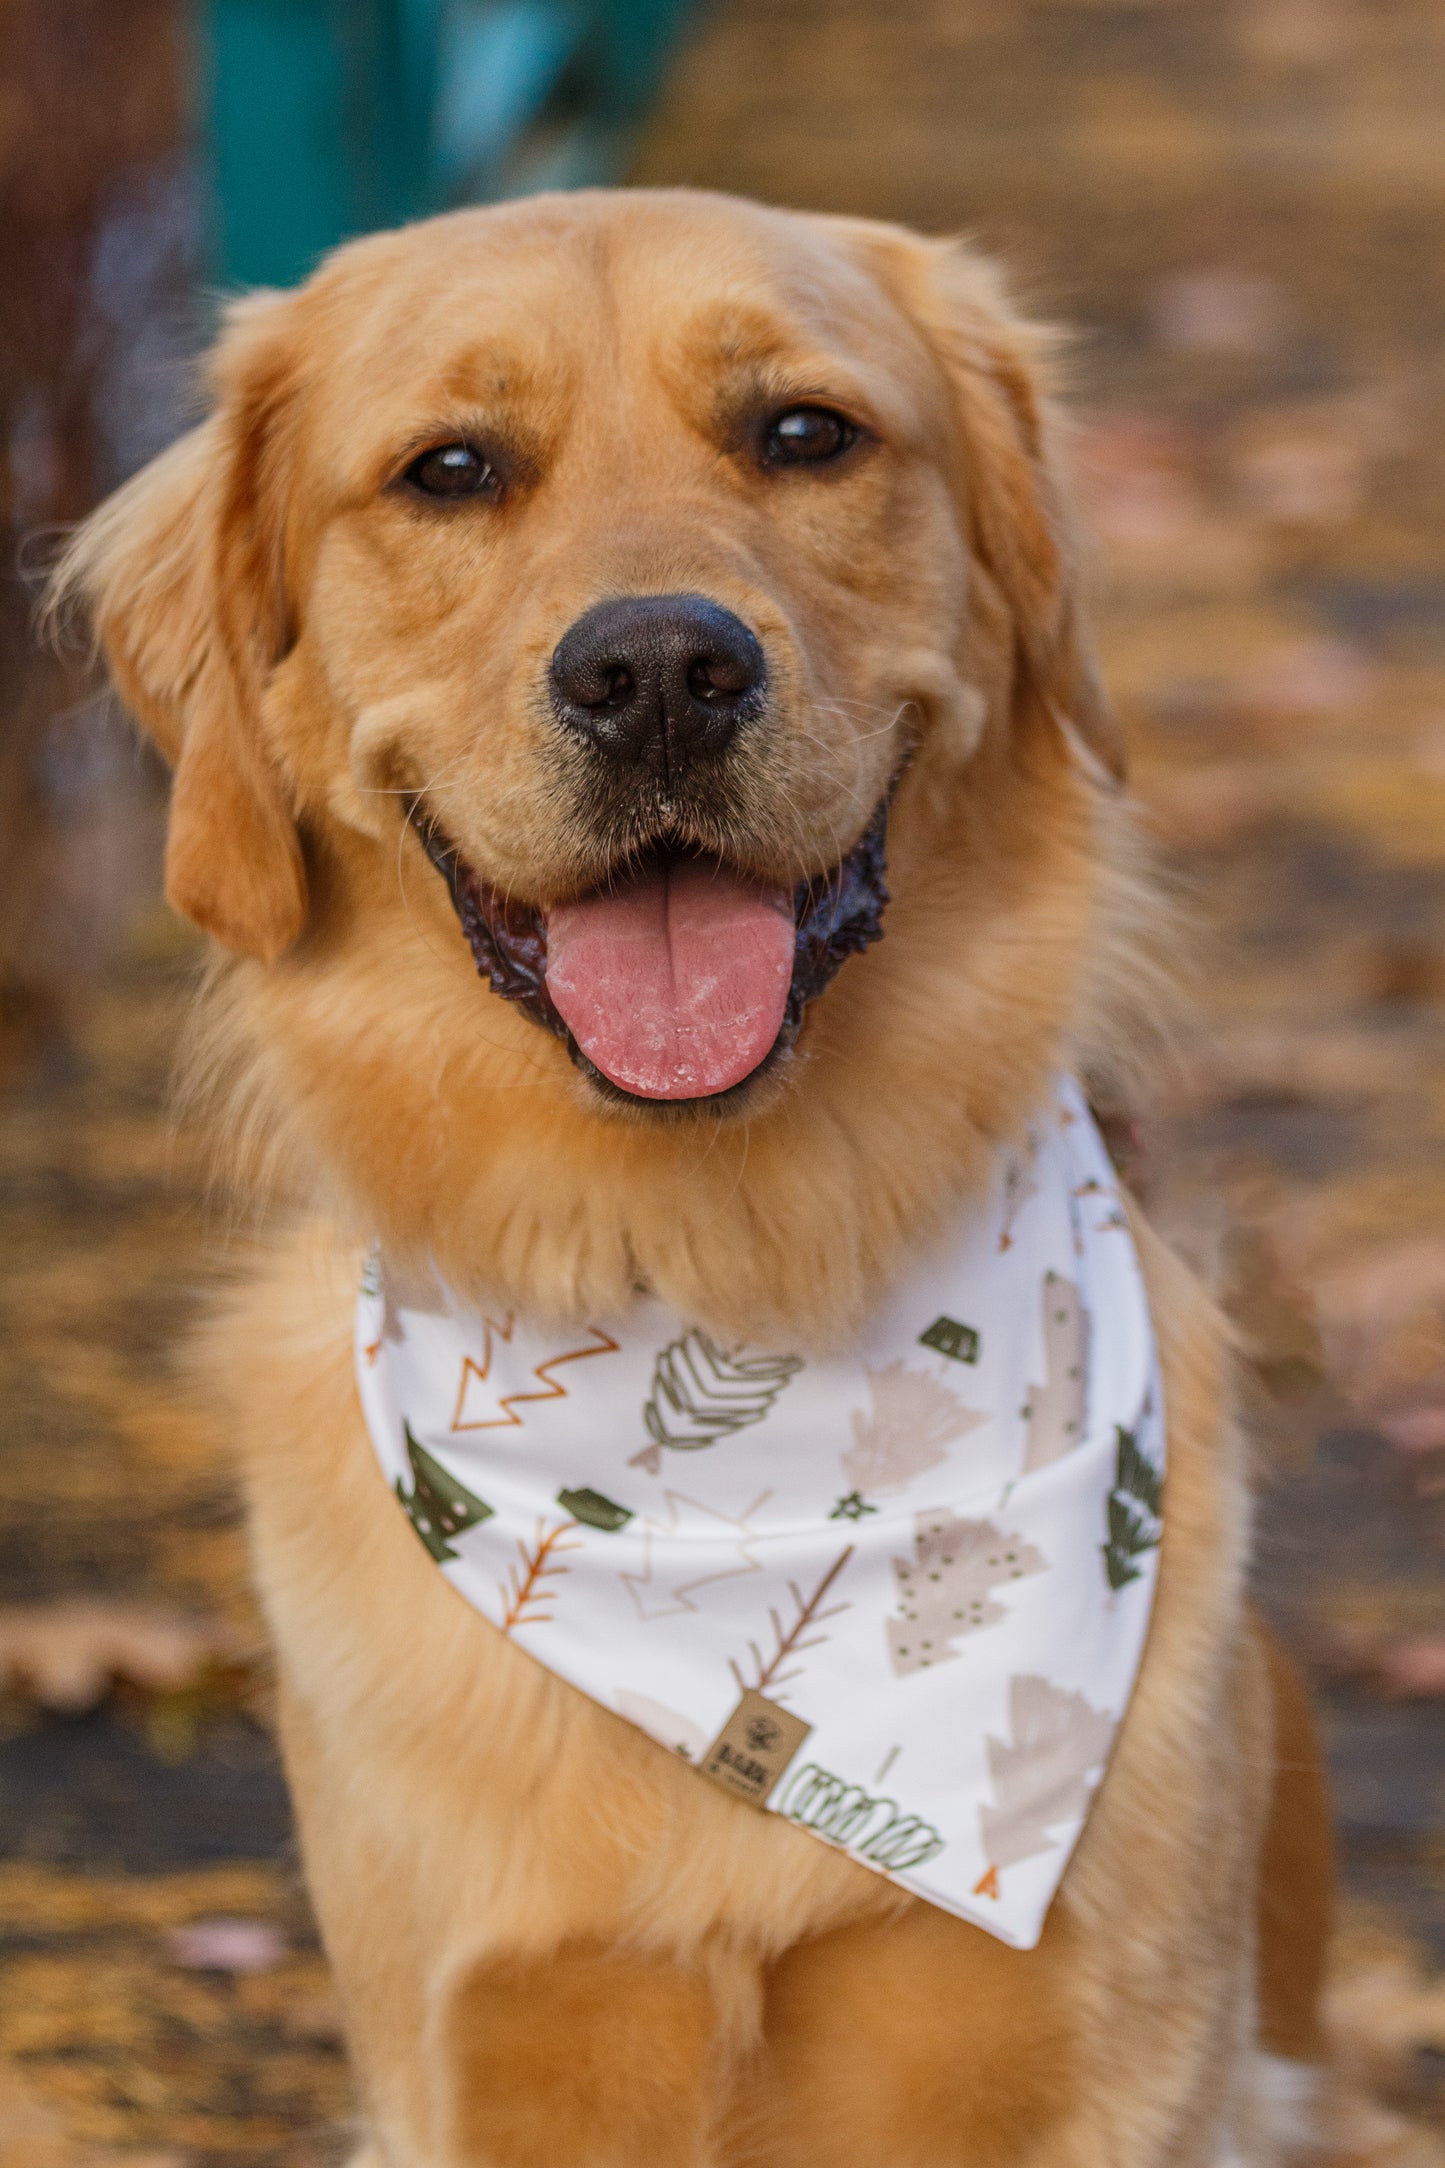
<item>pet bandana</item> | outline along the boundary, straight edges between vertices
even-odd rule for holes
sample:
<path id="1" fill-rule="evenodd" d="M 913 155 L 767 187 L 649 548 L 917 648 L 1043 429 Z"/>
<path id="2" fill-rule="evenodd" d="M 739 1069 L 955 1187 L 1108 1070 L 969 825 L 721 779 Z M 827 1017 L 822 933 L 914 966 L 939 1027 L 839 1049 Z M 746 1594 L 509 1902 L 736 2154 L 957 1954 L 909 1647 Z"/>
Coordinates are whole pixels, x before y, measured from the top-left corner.
<path id="1" fill-rule="evenodd" d="M 946 1243 L 908 1270 L 846 1357 L 722 1344 L 651 1297 L 575 1330 L 547 1333 L 504 1311 L 470 1309 L 443 1291 L 414 1298 L 374 1258 L 364 1277 L 356 1329 L 359 1388 L 376 1455 L 414 1531 L 454 1587 L 515 1645 L 741 1797 L 814 1833 L 923 1898 L 1021 1948 L 1035 1945 L 1131 1694 L 1150 1616 L 1160 1533 L 1163 1427 L 1156 1350 L 1139 1265 L 1109 1160 L 1077 1086 L 1067 1080 Z"/>

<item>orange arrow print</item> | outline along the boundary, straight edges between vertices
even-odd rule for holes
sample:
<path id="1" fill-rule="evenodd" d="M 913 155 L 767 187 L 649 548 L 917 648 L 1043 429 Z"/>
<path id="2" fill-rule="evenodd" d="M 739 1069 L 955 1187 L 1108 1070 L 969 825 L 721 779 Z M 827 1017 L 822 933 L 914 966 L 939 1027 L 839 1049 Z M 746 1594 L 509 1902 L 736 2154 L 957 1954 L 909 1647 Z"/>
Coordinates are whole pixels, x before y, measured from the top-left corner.
<path id="1" fill-rule="evenodd" d="M 485 1336 L 482 1362 L 478 1364 L 469 1356 L 464 1358 L 458 1393 L 450 1428 L 453 1433 L 496 1427 L 520 1427 L 525 1419 L 516 1411 L 519 1405 L 567 1397 L 568 1387 L 550 1375 L 557 1367 L 605 1353 L 618 1351 L 619 1344 L 599 1328 L 589 1326 L 593 1344 L 564 1352 L 534 1367 L 533 1373 L 541 1390 L 512 1393 L 497 1399 L 503 1414 L 471 1421 L 461 1420 L 470 1380 L 487 1383 L 491 1366 L 494 1333 L 504 1342 L 511 1341 L 516 1315 L 509 1313 L 504 1324 L 484 1316 Z"/>

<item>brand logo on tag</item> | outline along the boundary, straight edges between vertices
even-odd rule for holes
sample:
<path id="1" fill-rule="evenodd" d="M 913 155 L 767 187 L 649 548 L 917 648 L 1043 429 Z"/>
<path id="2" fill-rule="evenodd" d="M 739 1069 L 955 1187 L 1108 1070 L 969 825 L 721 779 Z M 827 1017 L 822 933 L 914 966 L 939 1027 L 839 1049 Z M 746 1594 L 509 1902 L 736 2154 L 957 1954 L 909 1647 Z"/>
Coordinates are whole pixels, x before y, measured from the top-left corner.
<path id="1" fill-rule="evenodd" d="M 813 1727 L 753 1689 L 745 1692 L 700 1764 L 703 1773 L 737 1796 L 760 1806 L 764 1804 Z"/>

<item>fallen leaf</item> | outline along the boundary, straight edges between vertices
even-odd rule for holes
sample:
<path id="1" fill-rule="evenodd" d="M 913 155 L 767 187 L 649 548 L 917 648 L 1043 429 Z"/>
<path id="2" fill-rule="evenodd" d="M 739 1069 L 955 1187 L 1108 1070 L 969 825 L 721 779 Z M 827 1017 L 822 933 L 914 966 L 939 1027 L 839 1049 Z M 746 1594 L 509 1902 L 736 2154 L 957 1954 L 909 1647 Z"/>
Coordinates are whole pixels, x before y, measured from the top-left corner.
<path id="1" fill-rule="evenodd" d="M 1240 697 L 1247 708 L 1267 714 L 1310 716 L 1333 714 L 1360 706 L 1374 690 L 1377 675 L 1370 659 L 1360 648 L 1341 640 L 1324 637 L 1283 641 L 1264 650 L 1240 680 Z"/>
<path id="2" fill-rule="evenodd" d="M 1445 779 L 1445 718 L 1433 717 L 1420 728 L 1409 754 L 1415 766 L 1434 778 Z"/>
<path id="3" fill-rule="evenodd" d="M 1337 527 L 1349 521 L 1361 508 L 1367 479 L 1365 448 L 1355 440 L 1323 434 L 1283 436 L 1254 445 L 1238 459 L 1235 471 L 1245 511 L 1280 526 L 1315 528 Z"/>
<path id="4" fill-rule="evenodd" d="M 1170 843 L 1207 850 L 1224 848 L 1241 840 L 1249 831 L 1278 813 L 1284 794 L 1280 777 L 1272 766 L 1250 760 L 1212 762 L 1177 774 L 1149 777 L 1140 789 L 1155 826 Z"/>
<path id="5" fill-rule="evenodd" d="M 1236 1326 L 1242 1347 L 1271 1398 L 1285 1403 L 1312 1398 L 1324 1382 L 1323 1350 L 1310 1294 L 1290 1271 L 1270 1231 L 1259 1224 L 1240 1223 L 1226 1245 L 1226 1278 L 1220 1292 L 1225 1310 Z"/>
<path id="6" fill-rule="evenodd" d="M 1419 1638 L 1390 1645 L 1380 1652 L 1374 1668 L 1383 1691 L 1395 1697 L 1412 1699 L 1437 1698 L 1445 1694 L 1445 1636 Z"/>
<path id="7" fill-rule="evenodd" d="M 1438 1388 L 1438 1395 L 1402 1405 L 1387 1406 L 1374 1410 L 1377 1427 L 1397 1450 L 1410 1456 L 1423 1456 L 1445 1449 L 1445 1383 Z"/>
<path id="8" fill-rule="evenodd" d="M 286 1958 L 289 1948 L 283 1935 L 272 1923 L 263 1920 L 219 1918 L 199 1921 L 169 1930 L 165 1940 L 173 1961 L 186 1969 L 252 1974 L 272 1970 Z"/>
<path id="9" fill-rule="evenodd" d="M 1364 1248 L 1317 1275 L 1313 1281 L 1322 1334 L 1333 1374 L 1354 1397 L 1369 1406 L 1387 1405 L 1410 1385 L 1438 1374 L 1445 1349 L 1445 1236 L 1422 1234 Z"/>
<path id="10" fill-rule="evenodd" d="M 1195 492 L 1183 477 L 1164 471 L 1142 469 L 1131 475 L 1116 476 L 1107 491 L 1099 491 L 1093 500 L 1092 525 L 1103 540 L 1117 548 L 1151 549 L 1175 544 L 1188 535 L 1202 514 Z"/>
<path id="11" fill-rule="evenodd" d="M 340 2008 L 334 1997 L 327 1995 L 317 1995 L 301 2001 L 289 2003 L 283 2011 L 281 2019 L 282 2027 L 288 2038 L 305 2043 L 324 2045 L 340 2045 L 344 2043 L 344 2026 Z"/>
<path id="12" fill-rule="evenodd" d="M 1249 356 L 1267 353 L 1280 345 L 1288 325 L 1289 307 L 1283 287 L 1270 278 L 1228 267 L 1203 267 L 1172 273 L 1155 287 L 1150 308 L 1154 336 L 1161 345 L 1178 350 Z"/>
<path id="13" fill-rule="evenodd" d="M 1192 438 L 1169 417 L 1147 412 L 1123 411 L 1092 416 L 1076 433 L 1072 456 L 1087 524 L 1107 548 L 1114 585 L 1179 591 L 1229 589 L 1247 585 L 1262 568 L 1258 540 L 1244 521 L 1222 516 L 1209 505 L 1199 480 L 1200 452 Z"/>
<path id="14" fill-rule="evenodd" d="M 1330 2034 L 1345 2070 L 1359 2081 L 1374 2085 L 1394 2084 L 1422 2050 L 1445 2051 L 1445 1978 L 1430 1974 L 1414 1954 L 1403 1949 L 1361 1964 L 1338 1963 L 1326 1999 L 1326 2018 Z"/>
<path id="15" fill-rule="evenodd" d="M 39 2097 L 11 2066 L 0 2067 L 0 2168 L 187 2168 L 186 2156 L 173 2150 L 117 2151 L 74 2142 L 63 2115 Z"/>
<path id="16" fill-rule="evenodd" d="M 159 1693 L 187 1687 L 214 1661 L 235 1660 L 241 1652 L 239 1636 L 223 1622 L 133 1603 L 98 1599 L 0 1609 L 0 1686 L 28 1695 L 46 1709 L 75 1713 L 95 1706 L 119 1679 Z"/>
<path id="17" fill-rule="evenodd" d="M 0 2070 L 0 2168 L 74 2168 L 75 2157 L 68 2143 L 64 2123 L 57 2113 L 39 2099 L 10 2070 Z"/>
<path id="18" fill-rule="evenodd" d="M 1270 1099 L 1298 1103 L 1374 1097 L 1387 1091 L 1398 1078 L 1399 1058 L 1395 1048 L 1333 1025 L 1305 1022 L 1289 1028 L 1256 1027 L 1251 1023 L 1217 1030 L 1197 1057 L 1200 1090 L 1213 1101 Z"/>
<path id="19" fill-rule="evenodd" d="M 1130 492 L 1142 478 L 1167 476 L 1186 484 L 1194 483 L 1201 465 L 1202 449 L 1198 435 L 1178 417 L 1154 407 L 1120 407 L 1088 411 L 1077 420 L 1071 440 L 1071 464 L 1089 504 L 1107 500 L 1114 490 Z"/>
<path id="20" fill-rule="evenodd" d="M 1328 2119 L 1329 2153 L 1324 2157 L 1336 2168 L 1445 2168 L 1445 2147 L 1434 2133 L 1411 2122 L 1373 2100 L 1342 2089 L 1332 2102 Z"/>
<path id="21" fill-rule="evenodd" d="M 1341 0 L 1254 0 L 1252 5 L 1239 13 L 1237 33 L 1246 52 L 1261 63 L 1293 67 L 1314 67 L 1324 63 L 1338 61 L 1351 41 L 1355 23 Z"/>

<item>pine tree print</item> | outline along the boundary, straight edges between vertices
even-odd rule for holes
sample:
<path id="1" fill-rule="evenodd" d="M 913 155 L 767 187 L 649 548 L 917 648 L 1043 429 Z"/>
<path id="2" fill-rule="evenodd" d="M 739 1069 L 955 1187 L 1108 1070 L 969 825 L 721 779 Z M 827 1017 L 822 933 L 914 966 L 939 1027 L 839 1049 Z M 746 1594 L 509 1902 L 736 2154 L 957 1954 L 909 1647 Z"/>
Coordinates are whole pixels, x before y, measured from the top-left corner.
<path id="1" fill-rule="evenodd" d="M 866 1372 L 872 1404 L 870 1413 L 854 1412 L 851 1418 L 855 1444 L 841 1455 L 842 1472 L 853 1489 L 864 1496 L 900 1490 L 918 1475 L 946 1461 L 948 1444 L 988 1421 L 988 1414 L 966 1407 L 949 1388 L 925 1371 L 910 1370 L 900 1359 L 879 1370 Z"/>
<path id="2" fill-rule="evenodd" d="M 1089 1320 L 1075 1283 L 1049 1270 L 1041 1283 L 1046 1377 L 1043 1386 L 1031 1385 L 1026 1412 L 1028 1427 L 1024 1466 L 1026 1472 L 1048 1465 L 1076 1447 L 1083 1439 L 1086 1416 Z"/>
<path id="3" fill-rule="evenodd" d="M 1047 1561 L 1032 1544 L 985 1521 L 959 1519 L 942 1508 L 916 1515 L 913 1559 L 893 1561 L 901 1615 L 885 1621 L 890 1659 L 895 1675 L 905 1676 L 957 1656 L 953 1643 L 1006 1617 L 1006 1607 L 995 1599 L 993 1590 L 1046 1569 Z"/>
<path id="4" fill-rule="evenodd" d="M 469 1491 L 420 1445 L 404 1421 L 404 1435 L 413 1483 L 409 1492 L 400 1477 L 396 1478 L 395 1491 L 415 1530 L 433 1559 L 439 1563 L 461 1555 L 450 1547 L 448 1539 L 492 1517 L 495 1509 Z"/>
<path id="5" fill-rule="evenodd" d="M 624 1572 L 619 1576 L 645 1622 L 697 1613 L 702 1592 L 722 1582 L 763 1572 L 763 1567 L 753 1548 L 758 1536 L 751 1523 L 773 1495 L 771 1489 L 760 1492 L 738 1516 L 667 1488 L 658 1512 L 644 1515 L 632 1532 L 642 1540 L 642 1567 Z M 676 1542 L 679 1537 L 704 1539 L 701 1543 Z M 681 1563 L 683 1577 L 674 1578 Z M 657 1572 L 659 1558 L 666 1570 Z"/>
<path id="6" fill-rule="evenodd" d="M 696 1327 L 665 1348 L 657 1358 L 651 1390 L 641 1412 L 652 1443 L 633 1457 L 631 1463 L 656 1474 L 662 1466 L 662 1450 L 699 1450 L 764 1419 L 782 1390 L 804 1365 L 799 1357 L 744 1356 L 720 1350 L 707 1334 Z"/>
<path id="7" fill-rule="evenodd" d="M 1078 1820 L 1085 1812 L 1093 1787 L 1091 1780 L 1101 1769 L 1112 1742 L 1116 1719 L 1092 1706 L 1081 1694 L 1062 1690 L 1041 1676 L 1022 1674 L 1009 1679 L 1009 1741 L 989 1735 L 985 1741 L 995 1803 L 980 1806 L 981 1838 L 990 1865 L 974 1892 L 997 1898 L 999 1870 L 1056 1848 L 1057 1840 L 1050 1832 Z"/>
<path id="8" fill-rule="evenodd" d="M 1142 1568 L 1134 1562 L 1161 1542 L 1162 1483 L 1159 1469 L 1139 1449 L 1136 1433 L 1116 1424 L 1117 1444 L 1115 1481 L 1106 1501 L 1107 1539 L 1102 1547 L 1109 1586 L 1116 1592 L 1141 1576 Z"/>
<path id="9" fill-rule="evenodd" d="M 619 1343 L 599 1327 L 587 1326 L 592 1339 L 586 1347 L 565 1348 L 534 1366 L 531 1372 L 535 1387 L 501 1394 L 492 1373 L 497 1343 L 510 1344 L 518 1321 L 510 1311 L 501 1321 L 482 1315 L 482 1353 L 479 1361 L 470 1354 L 464 1354 L 450 1428 L 455 1432 L 522 1427 L 528 1419 L 518 1412 L 521 1407 L 568 1399 L 571 1387 L 553 1375 L 558 1369 L 602 1355 L 620 1352 Z"/>

